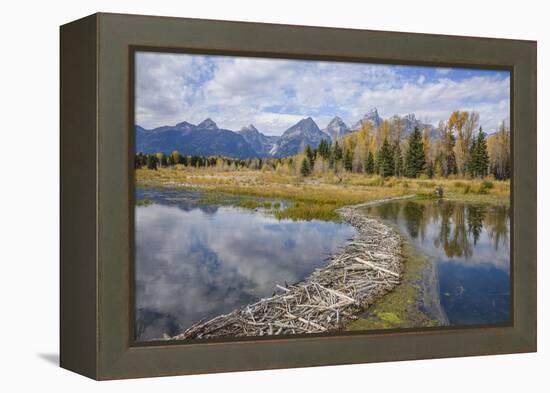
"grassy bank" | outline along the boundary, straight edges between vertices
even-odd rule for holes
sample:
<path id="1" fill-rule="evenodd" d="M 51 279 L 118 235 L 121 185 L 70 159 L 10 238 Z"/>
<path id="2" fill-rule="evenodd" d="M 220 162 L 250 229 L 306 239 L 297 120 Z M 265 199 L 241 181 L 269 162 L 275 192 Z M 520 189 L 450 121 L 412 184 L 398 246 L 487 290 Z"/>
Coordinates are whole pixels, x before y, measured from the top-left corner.
<path id="1" fill-rule="evenodd" d="M 138 186 L 200 188 L 211 192 L 226 193 L 244 196 L 290 200 L 291 204 L 283 210 L 274 211 L 278 218 L 337 220 L 339 217 L 335 210 L 343 206 L 357 204 L 382 199 L 414 194 L 428 197 L 432 196 L 437 185 L 443 187 L 445 198 L 455 200 L 480 203 L 509 204 L 509 181 L 486 181 L 478 180 L 385 178 L 348 173 L 338 177 L 334 175 L 310 176 L 306 177 L 286 175 L 270 171 L 260 171 L 248 170 L 223 172 L 212 169 L 200 169 L 177 167 L 156 170 L 136 169 L 136 181 Z M 244 202 L 245 206 L 253 202 Z"/>

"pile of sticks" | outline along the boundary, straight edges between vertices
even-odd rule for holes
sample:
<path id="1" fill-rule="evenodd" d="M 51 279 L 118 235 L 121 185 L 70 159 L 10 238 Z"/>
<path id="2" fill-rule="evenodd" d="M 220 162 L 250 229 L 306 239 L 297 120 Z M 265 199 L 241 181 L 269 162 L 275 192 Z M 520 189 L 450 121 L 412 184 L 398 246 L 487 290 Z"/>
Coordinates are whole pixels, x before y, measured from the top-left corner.
<path id="1" fill-rule="evenodd" d="M 287 286 L 277 285 L 274 295 L 217 317 L 194 324 L 181 334 L 168 338 L 177 340 L 228 337 L 318 333 L 341 329 L 348 323 L 358 317 L 355 316 L 399 283 L 401 272 L 401 238 L 395 231 L 379 221 L 366 217 L 353 207 L 346 207 L 339 211 L 343 219 L 355 227 L 356 233 L 352 239 L 334 255 L 330 257 L 327 265 L 315 271 L 303 281 Z"/>

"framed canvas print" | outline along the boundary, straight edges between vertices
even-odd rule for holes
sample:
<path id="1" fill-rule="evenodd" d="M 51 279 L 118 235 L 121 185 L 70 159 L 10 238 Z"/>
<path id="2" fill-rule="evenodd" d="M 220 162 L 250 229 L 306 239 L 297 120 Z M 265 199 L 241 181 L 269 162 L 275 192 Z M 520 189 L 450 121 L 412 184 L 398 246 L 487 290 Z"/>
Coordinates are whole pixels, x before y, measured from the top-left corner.
<path id="1" fill-rule="evenodd" d="M 536 43 L 528 41 L 461 37 L 110 14 L 96 14 L 61 27 L 61 366 L 96 379 L 107 379 L 429 358 L 536 351 Z"/>

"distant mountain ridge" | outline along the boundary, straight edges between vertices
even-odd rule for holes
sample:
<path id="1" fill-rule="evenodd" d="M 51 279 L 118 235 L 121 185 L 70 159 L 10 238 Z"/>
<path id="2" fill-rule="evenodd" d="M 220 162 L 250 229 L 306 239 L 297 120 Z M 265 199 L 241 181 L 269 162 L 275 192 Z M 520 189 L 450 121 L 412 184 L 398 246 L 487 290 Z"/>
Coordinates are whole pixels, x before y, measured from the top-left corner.
<path id="1" fill-rule="evenodd" d="M 340 117 L 335 116 L 322 131 L 311 117 L 304 118 L 289 128 L 280 136 L 268 136 L 259 131 L 252 123 L 236 132 L 226 129 L 220 129 L 212 119 L 208 118 L 197 125 L 184 121 L 172 126 L 163 126 L 148 130 L 135 124 L 135 139 L 136 151 L 149 154 L 160 152 L 168 154 L 175 150 L 185 155 L 200 155 L 207 156 L 218 155 L 235 158 L 275 157 L 280 158 L 300 153 L 307 145 L 315 149 L 323 139 L 328 142 L 332 142 L 361 129 L 366 122 L 370 122 L 374 127 L 379 127 L 384 120 L 379 114 L 377 108 L 372 108 L 356 123 L 350 128 Z M 403 137 L 407 136 L 417 127 L 421 130 L 428 128 L 430 132 L 430 137 L 437 138 L 437 132 L 436 128 L 417 119 L 414 113 L 401 116 L 394 115 L 388 119 L 392 121 L 401 120 L 403 125 Z"/>
<path id="2" fill-rule="evenodd" d="M 175 150 L 185 155 L 200 155 L 204 156 L 219 155 L 237 158 L 249 158 L 256 157 L 257 153 L 242 136 L 230 130 L 219 129 L 214 121 L 207 119 L 195 126 L 195 125 L 185 122 L 179 123 L 175 126 L 165 126 L 153 129 L 148 131 L 139 126 L 136 126 L 136 151 L 149 154 L 160 152 L 168 154 Z"/>

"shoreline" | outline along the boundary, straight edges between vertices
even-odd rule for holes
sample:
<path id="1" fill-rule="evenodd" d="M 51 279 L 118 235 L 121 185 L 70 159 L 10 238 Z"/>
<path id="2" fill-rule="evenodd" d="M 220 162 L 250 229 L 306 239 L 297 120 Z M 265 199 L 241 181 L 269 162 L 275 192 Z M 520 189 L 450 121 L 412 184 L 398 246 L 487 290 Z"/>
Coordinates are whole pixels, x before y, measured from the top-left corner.
<path id="1" fill-rule="evenodd" d="M 509 205 L 509 183 L 500 181 L 468 180 L 436 178 L 432 179 L 385 178 L 355 174 L 348 174 L 338 179 L 333 176 L 311 176 L 306 178 L 282 174 L 275 171 L 246 170 L 229 172 L 210 169 L 178 168 L 161 168 L 157 170 L 140 169 L 136 170 L 136 186 L 145 188 L 152 187 L 200 190 L 216 198 L 216 194 L 236 195 L 240 198 L 265 198 L 290 201 L 290 205 L 275 214 L 278 219 L 306 220 L 341 221 L 337 210 L 344 207 L 409 195 L 413 194 L 422 199 L 432 199 L 437 186 L 443 187 L 445 200 L 496 205 Z"/>
<path id="2" fill-rule="evenodd" d="M 165 340 L 175 340 L 313 333 L 343 330 L 350 323 L 357 319 L 358 315 L 398 285 L 401 281 L 403 268 L 402 237 L 396 230 L 376 219 L 368 217 L 358 211 L 361 207 L 415 197 L 415 195 L 408 195 L 342 207 L 336 210 L 343 220 L 357 229 L 355 236 L 337 252 L 330 257 L 327 265 L 317 269 L 302 281 L 284 287 L 277 284 L 274 296 L 261 299 L 257 302 L 236 309 L 232 312 L 197 322 L 180 334 L 172 337 L 164 336 Z"/>
<path id="3" fill-rule="evenodd" d="M 424 199 L 423 195 L 410 194 L 374 200 L 357 204 L 352 204 L 334 209 L 339 222 L 346 222 L 359 231 L 354 221 L 360 216 L 358 220 L 371 225 L 378 225 L 385 231 L 392 232 L 401 239 L 399 268 L 393 272 L 398 274 L 397 280 L 390 276 L 389 285 L 384 292 L 373 298 L 354 297 L 343 294 L 349 298 L 332 293 L 337 298 L 328 301 L 321 299 L 324 304 L 310 304 L 311 308 L 327 311 L 329 309 L 335 311 L 326 317 L 328 322 L 317 323 L 318 313 L 310 313 L 304 318 L 292 312 L 284 313 L 285 323 L 277 323 L 273 320 L 265 325 L 261 316 L 257 318 L 253 309 L 261 305 L 266 309 L 264 302 L 279 301 L 279 311 L 287 308 L 295 296 L 302 296 L 297 292 L 303 291 L 303 286 L 308 284 L 314 275 L 327 270 L 339 255 L 344 254 L 350 243 L 354 241 L 355 237 L 330 257 L 328 263 L 325 267 L 318 269 L 301 281 L 286 287 L 278 286 L 272 297 L 238 308 L 227 314 L 219 315 L 214 318 L 197 322 L 184 332 L 172 337 L 166 336 L 152 340 L 178 340 L 198 338 L 234 337 L 285 334 L 317 333 L 342 330 L 376 330 L 394 328 L 445 326 L 449 324 L 446 314 L 436 300 L 439 296 L 437 289 L 433 285 L 438 281 L 429 257 L 416 250 L 401 231 L 393 225 L 378 218 L 373 218 L 360 211 L 365 208 L 395 201 L 413 199 Z M 328 284 L 315 287 L 314 291 L 330 292 L 332 281 L 328 280 Z M 166 183 L 152 186 L 162 188 L 189 188 Z M 302 311 L 309 303 L 300 304 L 304 299 L 298 299 L 298 308 Z M 200 186 L 194 188 L 209 193 L 210 187 Z M 365 265 L 360 270 L 376 269 Z M 233 328 L 225 323 L 232 319 Z M 245 193 L 244 198 L 255 197 Z M 455 201 L 447 196 L 443 200 Z M 335 279 L 345 280 L 341 275 Z M 189 332 L 190 328 L 195 328 L 195 332 Z M 371 264 L 379 261 L 368 260 Z M 347 269 L 345 264 L 339 268 Z M 353 260 L 346 260 L 357 265 Z M 305 296 L 310 295 L 306 289 Z M 325 293 L 321 297 L 330 296 Z M 291 197 L 286 200 L 294 201 Z M 246 320 L 250 317 L 252 322 Z M 341 302 L 337 299 L 348 301 Z"/>

